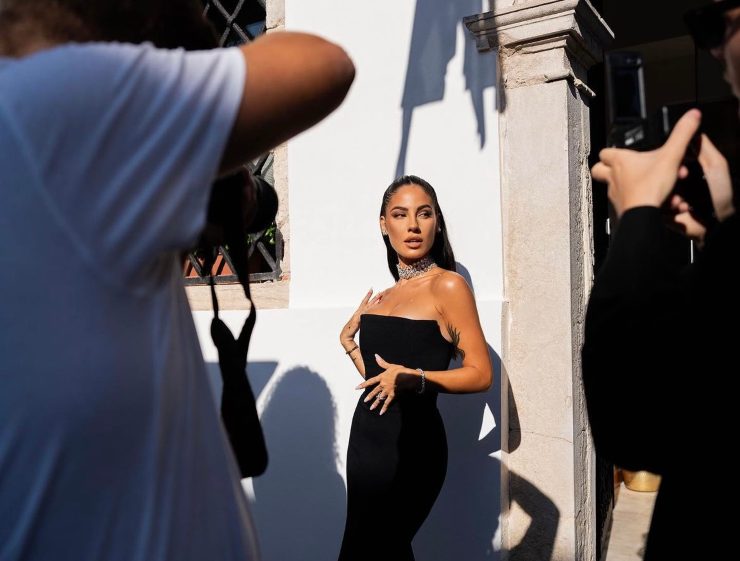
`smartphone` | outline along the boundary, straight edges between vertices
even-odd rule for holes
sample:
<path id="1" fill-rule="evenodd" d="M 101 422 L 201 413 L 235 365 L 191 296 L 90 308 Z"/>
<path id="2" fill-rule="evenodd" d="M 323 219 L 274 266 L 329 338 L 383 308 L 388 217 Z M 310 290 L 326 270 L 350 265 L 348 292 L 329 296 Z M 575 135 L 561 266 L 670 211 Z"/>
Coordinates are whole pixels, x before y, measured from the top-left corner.
<path id="1" fill-rule="evenodd" d="M 629 51 L 615 51 L 606 54 L 606 72 L 609 115 L 609 126 L 622 125 L 634 125 L 644 122 L 647 118 L 647 112 L 645 98 L 644 64 L 642 56 L 639 52 Z"/>

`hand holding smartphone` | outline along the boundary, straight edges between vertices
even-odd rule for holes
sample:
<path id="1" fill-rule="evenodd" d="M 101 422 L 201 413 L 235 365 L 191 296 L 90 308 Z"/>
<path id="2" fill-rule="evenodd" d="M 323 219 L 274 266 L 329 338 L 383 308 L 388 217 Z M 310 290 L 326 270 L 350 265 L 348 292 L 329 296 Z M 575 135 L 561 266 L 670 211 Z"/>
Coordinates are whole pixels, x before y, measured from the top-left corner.
<path id="1" fill-rule="evenodd" d="M 656 113 L 649 113 L 647 109 L 643 59 L 639 52 L 629 51 L 614 51 L 606 55 L 607 100 L 608 110 L 608 146 L 644 151 L 657 149 L 664 144 L 679 118 L 693 107 L 689 104 L 663 105 Z M 711 195 L 698 159 L 701 148 L 701 138 L 702 132 L 701 127 L 692 139 L 685 156 L 683 164 L 689 173 L 685 178 L 677 180 L 674 192 L 682 197 L 691 207 L 691 212 L 697 220 L 707 227 L 716 221 Z"/>

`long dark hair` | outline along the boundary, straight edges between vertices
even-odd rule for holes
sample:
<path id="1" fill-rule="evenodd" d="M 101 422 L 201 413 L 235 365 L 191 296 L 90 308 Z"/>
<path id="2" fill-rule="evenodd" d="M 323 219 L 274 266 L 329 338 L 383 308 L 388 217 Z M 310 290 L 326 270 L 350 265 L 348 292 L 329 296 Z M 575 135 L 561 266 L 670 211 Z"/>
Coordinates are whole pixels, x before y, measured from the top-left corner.
<path id="1" fill-rule="evenodd" d="M 426 181 L 418 176 L 410 175 L 405 175 L 393 181 L 386 190 L 383 196 L 380 212 L 380 216 L 384 216 L 391 197 L 402 187 L 408 185 L 415 185 L 421 187 L 432 199 L 437 220 L 437 230 L 432 248 L 429 254 L 438 266 L 447 270 L 456 271 L 454 254 L 449 241 L 446 225 L 434 188 Z M 388 235 L 384 235 L 383 240 L 386 246 L 388 267 L 395 280 L 399 280 L 397 265 L 399 261 L 398 255 L 392 246 Z"/>

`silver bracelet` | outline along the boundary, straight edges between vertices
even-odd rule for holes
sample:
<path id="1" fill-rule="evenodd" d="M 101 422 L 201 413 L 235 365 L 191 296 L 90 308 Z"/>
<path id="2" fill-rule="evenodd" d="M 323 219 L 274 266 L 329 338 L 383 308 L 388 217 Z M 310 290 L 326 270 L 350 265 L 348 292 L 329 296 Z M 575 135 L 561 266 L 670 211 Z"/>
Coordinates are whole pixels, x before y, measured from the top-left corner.
<path id="1" fill-rule="evenodd" d="M 416 392 L 419 394 L 423 394 L 425 390 L 425 372 L 421 368 L 417 368 L 417 370 L 420 374 L 421 378 L 421 382 L 420 389 Z"/>

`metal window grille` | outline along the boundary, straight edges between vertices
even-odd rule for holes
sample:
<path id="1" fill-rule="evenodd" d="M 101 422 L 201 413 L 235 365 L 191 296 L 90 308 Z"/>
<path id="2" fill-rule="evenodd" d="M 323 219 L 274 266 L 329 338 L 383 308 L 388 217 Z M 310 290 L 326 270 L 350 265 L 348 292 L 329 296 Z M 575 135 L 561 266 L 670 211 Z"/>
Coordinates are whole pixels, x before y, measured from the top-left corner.
<path id="1" fill-rule="evenodd" d="M 250 41 L 265 31 L 265 23 L 266 17 L 265 0 L 205 0 L 204 14 L 212 22 L 220 36 L 220 46 L 231 46 L 245 43 Z"/>
<path id="2" fill-rule="evenodd" d="M 255 38 L 265 32 L 265 0 L 204 0 L 204 14 L 214 26 L 219 36 L 219 45 L 224 46 L 234 46 L 250 42 Z M 250 270 L 249 281 L 260 282 L 278 280 L 282 273 L 280 265 L 283 257 L 283 238 L 275 223 L 265 230 L 249 237 L 248 257 Z M 238 279 L 235 273 L 231 257 L 226 248 L 221 247 L 212 272 L 216 283 L 237 283 Z M 204 277 L 208 272 L 203 269 L 203 262 L 196 253 L 190 253 L 187 258 L 184 271 L 186 285 L 206 284 L 208 280 Z M 258 161 L 248 164 L 252 172 L 259 174 L 274 186 L 274 181 L 272 171 L 273 155 L 269 154 Z"/>

